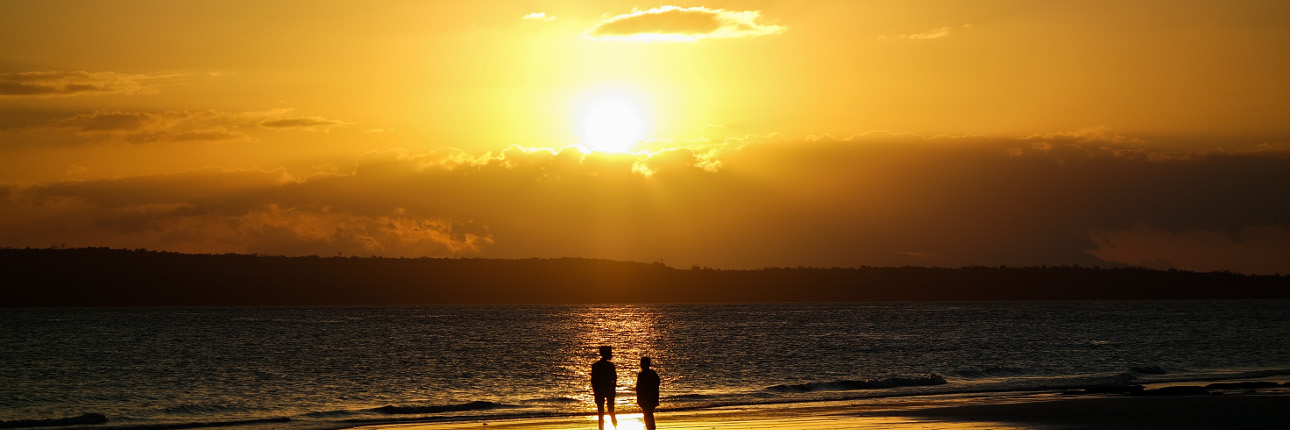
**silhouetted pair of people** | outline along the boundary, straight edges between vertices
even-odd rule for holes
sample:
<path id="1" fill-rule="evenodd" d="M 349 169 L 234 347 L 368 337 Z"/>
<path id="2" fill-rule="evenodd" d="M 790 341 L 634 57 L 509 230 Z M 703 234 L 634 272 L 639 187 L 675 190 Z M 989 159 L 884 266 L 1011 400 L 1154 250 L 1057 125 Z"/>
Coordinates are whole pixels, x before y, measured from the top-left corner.
<path id="1" fill-rule="evenodd" d="M 595 402 L 597 406 L 599 429 L 604 430 L 604 416 L 607 408 L 614 427 L 618 427 L 614 409 L 617 381 L 616 366 L 611 361 L 613 354 L 611 346 L 601 346 L 599 350 L 601 359 L 592 364 L 591 381 Z M 638 404 L 642 410 L 643 420 L 647 430 L 655 430 L 654 410 L 659 404 L 659 395 L 660 379 L 656 372 L 650 368 L 652 360 L 648 357 L 642 357 L 640 362 L 641 370 L 638 374 L 635 390 Z"/>

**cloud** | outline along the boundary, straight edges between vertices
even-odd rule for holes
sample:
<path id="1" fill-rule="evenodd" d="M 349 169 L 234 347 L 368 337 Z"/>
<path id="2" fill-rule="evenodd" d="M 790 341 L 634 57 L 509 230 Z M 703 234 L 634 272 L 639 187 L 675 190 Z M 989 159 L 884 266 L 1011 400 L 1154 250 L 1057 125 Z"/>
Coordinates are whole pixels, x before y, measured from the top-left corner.
<path id="1" fill-rule="evenodd" d="M 1124 135 L 1116 132 L 1110 127 L 1104 125 L 1102 126 L 1088 127 L 1073 131 L 1054 132 L 1029 135 L 1021 139 L 1031 141 L 1063 141 L 1085 143 L 1139 144 L 1146 142 L 1142 138 Z"/>
<path id="2" fill-rule="evenodd" d="M 152 112 L 100 111 L 92 113 L 78 115 L 58 121 L 51 125 L 51 129 L 70 131 L 95 141 L 140 144 L 171 142 L 213 142 L 250 139 L 248 135 L 238 130 L 237 122 L 226 113 L 211 111 L 174 111 Z"/>
<path id="3" fill-rule="evenodd" d="M 523 20 L 542 21 L 551 21 L 555 20 L 555 16 L 548 16 L 544 13 L 540 12 L 534 12 L 523 16 L 521 19 Z"/>
<path id="4" fill-rule="evenodd" d="M 259 123 L 263 127 L 274 129 L 291 129 L 309 131 L 328 131 L 332 128 L 350 124 L 342 121 L 331 120 L 315 116 L 309 117 L 299 117 L 270 120 Z"/>
<path id="5" fill-rule="evenodd" d="M 1290 180 L 1290 148 L 1196 152 L 1186 158 L 1149 156 L 1169 141 L 1138 145 L 1144 156 L 1122 156 L 1121 147 L 1086 144 L 1074 137 L 1047 140 L 1048 150 L 1013 156 L 1006 149 L 1034 143 L 1025 139 L 868 133 L 845 138 L 790 139 L 779 136 L 754 136 L 638 154 L 583 153 L 575 149 L 512 148 L 480 153 L 449 149 L 420 152 L 395 150 L 365 153 L 343 172 L 288 177 L 284 172 L 207 170 L 178 174 L 0 188 L 0 245 L 45 247 L 50 245 L 136 247 L 195 252 L 251 252 L 292 255 L 478 256 L 496 258 L 591 257 L 717 267 L 906 265 L 1143 265 L 1184 269 L 1290 273 L 1290 203 L 1283 197 Z M 107 129 L 136 127 L 130 119 L 98 123 Z"/>
<path id="6" fill-rule="evenodd" d="M 278 130 L 326 131 L 349 123 L 314 116 L 310 117 L 293 116 L 290 109 L 275 109 L 271 110 L 234 112 L 210 110 L 194 111 L 101 111 L 73 116 L 56 121 L 46 128 L 54 130 L 72 132 L 95 141 L 138 144 L 176 142 L 213 142 L 250 139 L 246 131 L 254 126 Z"/>
<path id="7" fill-rule="evenodd" d="M 917 33 L 899 35 L 894 37 L 890 37 L 886 35 L 880 35 L 879 38 L 884 40 L 889 39 L 916 40 L 928 40 L 944 38 L 949 36 L 957 29 L 963 29 L 970 28 L 971 24 L 966 24 L 958 27 L 944 26 Z"/>
<path id="8" fill-rule="evenodd" d="M 0 97 L 14 98 L 35 97 L 52 97 L 86 95 L 125 94 L 135 94 L 152 92 L 156 89 L 149 85 L 149 81 L 170 77 L 175 75 L 160 75 L 126 74 L 111 72 L 66 71 L 0 73 Z"/>
<path id="9" fill-rule="evenodd" d="M 492 240 L 486 232 L 466 221 L 413 215 L 398 209 L 377 212 L 317 205 L 281 197 L 279 193 L 301 188 L 298 183 L 281 181 L 281 172 L 207 170 L 182 174 L 63 184 L 58 186 L 0 190 L 0 240 L 4 243 L 36 243 L 49 238 L 75 247 L 95 243 L 202 253 L 240 252 L 297 255 L 329 255 L 337 252 L 348 255 L 429 256 L 473 255 Z"/>
<path id="10" fill-rule="evenodd" d="M 647 10 L 639 10 L 610 18 L 598 24 L 586 33 L 587 37 L 616 40 L 637 41 L 679 41 L 690 42 L 708 38 L 728 38 L 751 37 L 777 34 L 786 31 L 786 27 L 763 22 L 759 11 L 730 11 L 700 7 L 683 8 L 675 6 L 663 6 Z"/>

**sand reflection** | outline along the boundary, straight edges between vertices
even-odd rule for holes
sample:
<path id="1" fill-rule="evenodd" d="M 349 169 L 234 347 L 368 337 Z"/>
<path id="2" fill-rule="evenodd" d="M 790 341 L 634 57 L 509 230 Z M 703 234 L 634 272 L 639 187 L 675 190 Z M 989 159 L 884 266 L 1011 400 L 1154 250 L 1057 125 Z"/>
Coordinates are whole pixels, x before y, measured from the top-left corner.
<path id="1" fill-rule="evenodd" d="M 615 428 L 607 421 L 605 426 L 606 430 L 612 429 L 617 430 L 645 430 L 642 414 L 636 413 L 632 414 L 618 414 L 618 424 Z M 594 416 L 587 417 L 591 428 L 595 428 L 598 419 L 593 415 Z"/>

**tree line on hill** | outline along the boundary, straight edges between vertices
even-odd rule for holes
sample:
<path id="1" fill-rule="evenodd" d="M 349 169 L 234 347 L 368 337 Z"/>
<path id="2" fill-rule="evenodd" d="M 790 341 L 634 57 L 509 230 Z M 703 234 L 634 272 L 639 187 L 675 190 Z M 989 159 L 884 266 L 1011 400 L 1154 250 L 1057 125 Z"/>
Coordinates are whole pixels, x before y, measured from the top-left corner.
<path id="1" fill-rule="evenodd" d="M 215 306 L 511 304 L 829 302 L 904 301 L 1106 300 L 1211 299 L 1290 299 L 1290 276 L 1075 266 L 939 268 L 935 267 L 769 268 L 756 270 L 678 269 L 661 264 L 574 258 L 539 259 L 292 257 L 234 254 L 197 254 L 100 248 L 34 249 L 0 249 L 0 262 L 6 287 L 0 307 L 45 306 Z"/>

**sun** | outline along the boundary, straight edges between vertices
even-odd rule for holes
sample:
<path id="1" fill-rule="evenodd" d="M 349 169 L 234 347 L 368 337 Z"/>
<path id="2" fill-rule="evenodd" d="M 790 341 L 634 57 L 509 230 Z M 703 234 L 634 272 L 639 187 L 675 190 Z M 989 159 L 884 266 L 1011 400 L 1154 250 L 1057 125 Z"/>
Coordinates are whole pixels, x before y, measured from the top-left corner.
<path id="1" fill-rule="evenodd" d="M 582 146 L 588 150 L 603 152 L 630 152 L 645 136 L 647 126 L 643 98 L 635 92 L 619 88 L 603 89 L 586 94 L 579 101 L 577 108 L 578 128 L 580 132 Z"/>
<path id="2" fill-rule="evenodd" d="M 582 133 L 587 145 L 592 150 L 608 152 L 628 152 L 642 138 L 643 126 L 640 111 L 624 100 L 610 97 L 598 100 L 592 103 L 583 115 L 582 122 Z"/>

